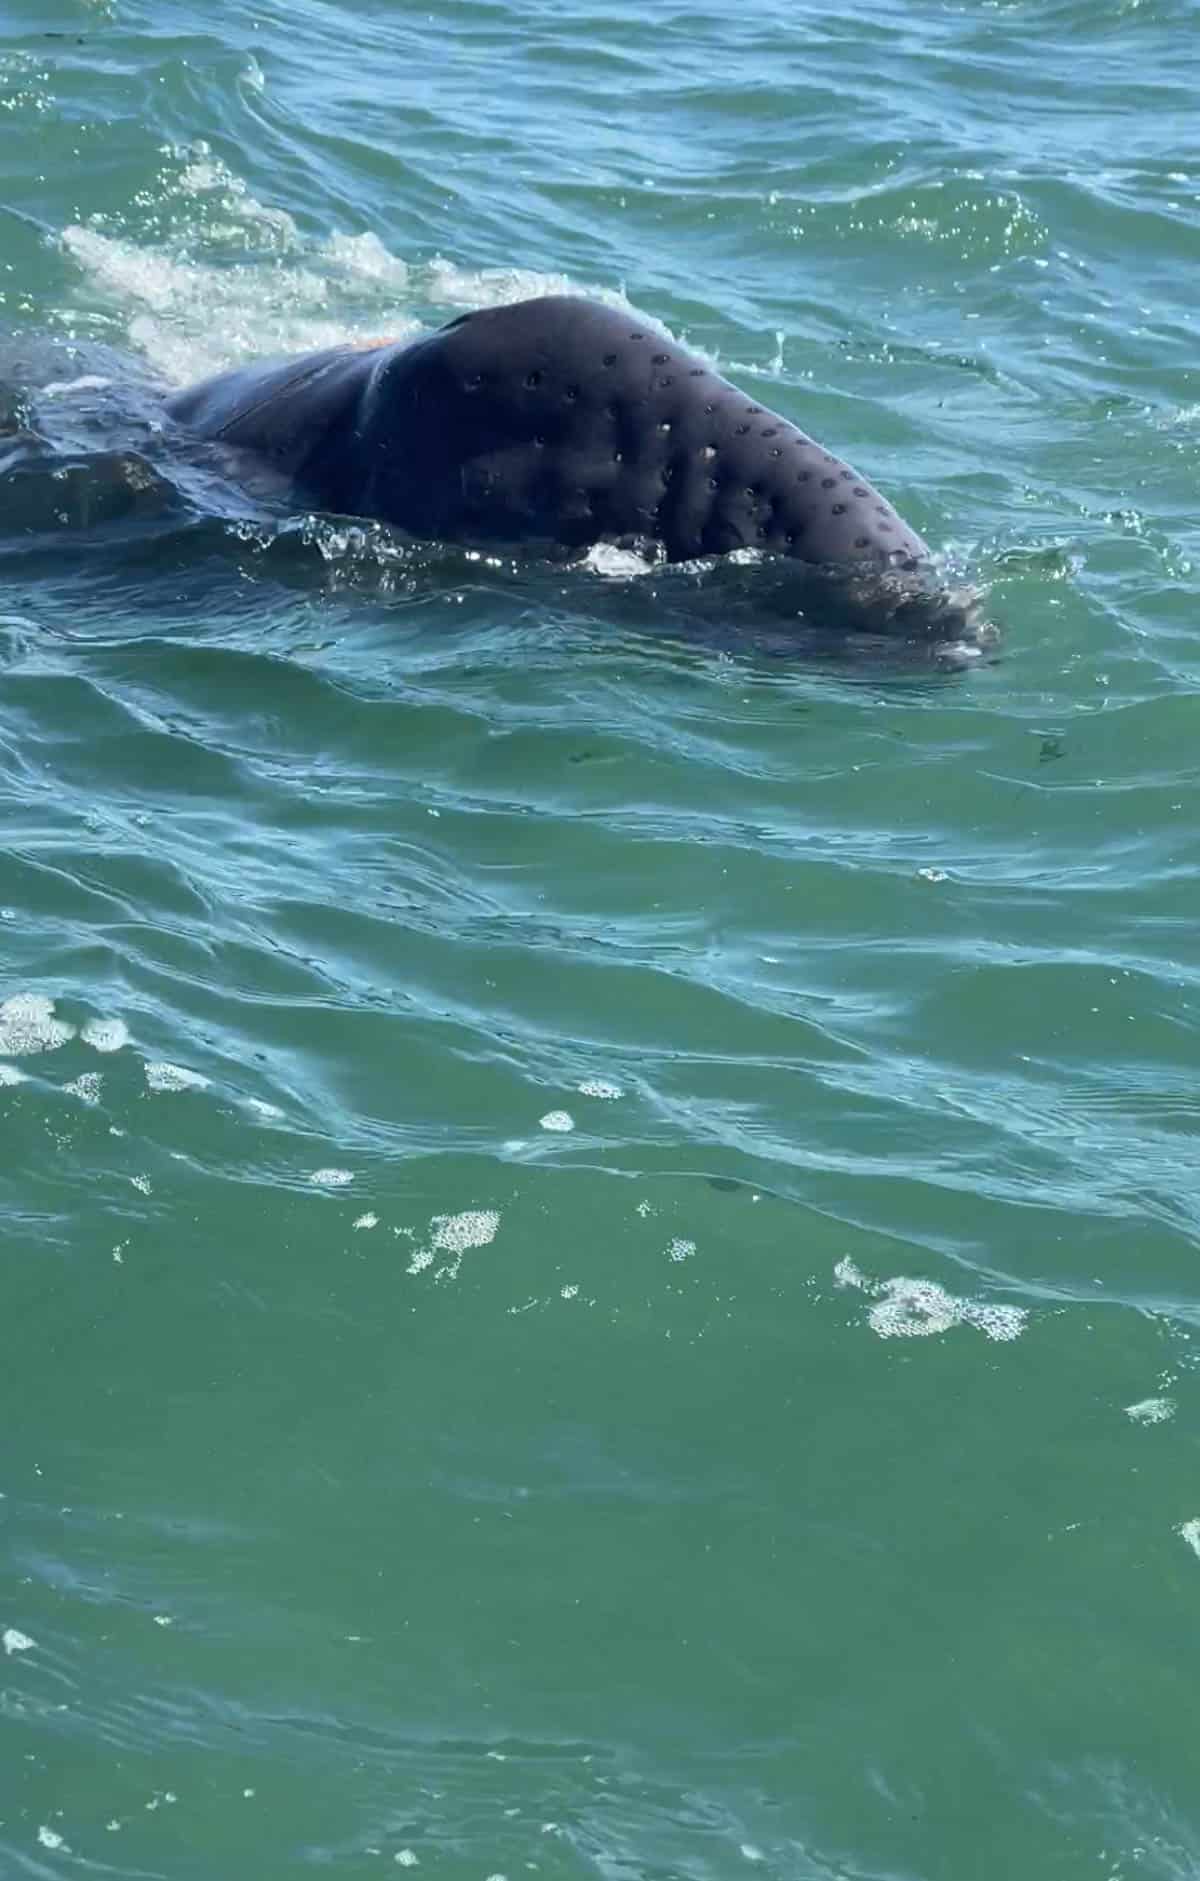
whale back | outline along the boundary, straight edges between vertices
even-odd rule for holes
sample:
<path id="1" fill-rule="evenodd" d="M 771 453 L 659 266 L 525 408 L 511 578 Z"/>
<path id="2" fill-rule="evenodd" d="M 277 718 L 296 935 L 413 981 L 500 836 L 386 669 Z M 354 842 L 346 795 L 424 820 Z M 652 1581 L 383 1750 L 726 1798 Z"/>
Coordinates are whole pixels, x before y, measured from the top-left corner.
<path id="1" fill-rule="evenodd" d="M 630 313 L 576 297 L 553 296 L 471 313 L 416 344 L 386 349 L 375 357 L 361 405 L 357 438 L 365 473 L 356 506 L 428 537 L 513 540 L 538 536 L 571 546 L 632 536 L 660 541 L 673 561 L 754 547 L 820 564 L 910 568 L 928 558 L 929 549 L 871 484 L 849 465 Z"/>
<path id="2" fill-rule="evenodd" d="M 200 435 L 251 451 L 291 478 L 300 494 L 322 508 L 381 519 L 422 537 L 452 541 L 543 541 L 578 548 L 600 540 L 657 541 L 673 561 L 756 548 L 827 567 L 922 571 L 930 552 L 881 494 L 853 467 L 629 312 L 574 296 L 547 296 L 465 315 L 420 341 L 334 348 L 297 358 L 264 362 L 219 375 L 172 397 L 169 414 Z"/>
<path id="3" fill-rule="evenodd" d="M 166 410 L 175 421 L 202 436 L 255 453 L 281 473 L 303 483 L 329 481 L 331 494 L 338 467 L 353 461 L 352 431 L 358 402 L 369 369 L 360 348 L 344 344 L 305 355 L 269 359 L 223 372 L 170 396 Z M 326 507 L 344 507 L 334 499 Z"/>

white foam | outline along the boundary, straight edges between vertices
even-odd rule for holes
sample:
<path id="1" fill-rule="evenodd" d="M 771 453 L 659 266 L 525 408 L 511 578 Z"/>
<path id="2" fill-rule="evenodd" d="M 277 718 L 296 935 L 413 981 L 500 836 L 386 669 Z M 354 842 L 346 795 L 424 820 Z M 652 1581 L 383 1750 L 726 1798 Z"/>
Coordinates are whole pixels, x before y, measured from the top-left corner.
<path id="1" fill-rule="evenodd" d="M 87 277 L 92 288 L 116 304 L 127 316 L 130 338 L 165 377 L 180 384 L 257 354 L 308 350 L 338 344 L 347 338 L 347 325 L 316 312 L 328 299 L 322 277 L 306 268 L 271 270 L 239 262 L 222 269 L 188 257 L 177 258 L 92 229 L 73 224 L 62 232 L 63 249 Z"/>
<path id="2" fill-rule="evenodd" d="M 868 1310 L 868 1321 L 880 1337 L 924 1337 L 944 1332 L 959 1322 L 958 1302 L 936 1283 L 899 1277 L 882 1284 L 883 1297 Z"/>
<path id="3" fill-rule="evenodd" d="M 1020 1336 L 1028 1324 L 1028 1310 L 1010 1305 L 959 1301 L 960 1315 L 964 1323 L 981 1331 L 990 1339 L 997 1342 L 1009 1342 Z"/>
<path id="4" fill-rule="evenodd" d="M 681 1262 L 694 1256 L 697 1251 L 696 1242 L 681 1238 L 673 1238 L 669 1244 L 666 1251 L 670 1259 L 675 1262 Z"/>
<path id="5" fill-rule="evenodd" d="M 177 1092 L 188 1090 L 201 1090 L 208 1087 L 209 1080 L 201 1074 L 166 1061 L 152 1061 L 145 1064 L 144 1069 L 147 1086 L 153 1091 L 162 1093 Z"/>
<path id="6" fill-rule="evenodd" d="M 308 1177 L 309 1183 L 315 1186 L 336 1188 L 345 1186 L 353 1182 L 353 1172 L 345 1169 L 333 1167 L 322 1167 L 310 1173 Z"/>
<path id="7" fill-rule="evenodd" d="M 584 291 L 614 307 L 633 313 L 625 295 L 562 275 L 517 268 L 465 268 L 443 258 L 414 264 L 390 252 L 374 233 L 334 233 L 322 242 L 309 239 L 286 211 L 260 200 L 205 142 L 165 150 L 161 172 L 144 197 L 167 236 L 151 248 L 100 218 L 64 227 L 60 239 L 63 251 L 86 278 L 92 294 L 108 300 L 122 314 L 131 339 L 165 377 L 182 383 L 255 355 L 302 351 L 380 335 L 399 339 L 440 321 L 446 307 L 479 310 L 547 294 Z M 251 60 L 241 77 L 248 85 L 261 86 L 261 69 Z M 640 310 L 637 319 L 649 329 L 666 331 Z M 230 262 L 230 248 L 246 257 Z"/>
<path id="8" fill-rule="evenodd" d="M 244 244 L 256 247 L 271 246 L 288 253 L 300 244 L 295 221 L 286 211 L 259 201 L 252 195 L 243 179 L 234 174 L 204 139 L 198 139 L 185 151 L 177 147 L 171 154 L 176 161 L 185 154 L 191 158 L 173 185 L 164 173 L 168 194 L 208 199 L 202 204 L 211 219 L 213 210 L 230 218 L 226 225 L 208 220 L 207 232 L 222 240 L 241 238 Z"/>
<path id="9" fill-rule="evenodd" d="M 621 1086 L 603 1079 L 586 1079 L 578 1085 L 578 1091 L 583 1095 L 603 1100 L 614 1100 L 620 1098 L 625 1094 Z"/>
<path id="10" fill-rule="evenodd" d="M 74 1080 L 65 1084 L 62 1088 L 69 1094 L 77 1095 L 86 1104 L 93 1106 L 99 1104 L 102 1080 L 100 1072 L 83 1072 Z"/>
<path id="11" fill-rule="evenodd" d="M 598 542 L 589 546 L 582 558 L 581 566 L 607 579 L 618 580 L 638 579 L 655 572 L 661 567 L 662 557 L 649 544 L 644 552 L 638 549 L 605 542 Z"/>
<path id="12" fill-rule="evenodd" d="M 51 381 L 40 388 L 39 397 L 55 397 L 80 391 L 105 389 L 113 383 L 111 379 L 100 375 L 88 374 L 71 380 Z"/>
<path id="13" fill-rule="evenodd" d="M 369 1230 L 375 1228 L 378 1224 L 379 1217 L 372 1212 L 365 1212 L 356 1219 L 352 1225 L 354 1230 Z"/>
<path id="14" fill-rule="evenodd" d="M 0 1055 L 22 1056 L 58 1049 L 76 1034 L 74 1027 L 54 1017 L 54 1002 L 44 995 L 33 993 L 20 993 L 0 1003 Z"/>
<path id="15" fill-rule="evenodd" d="M 1197 1556 L 1200 1556 L 1200 1518 L 1194 1518 L 1180 1525 L 1177 1531 L 1181 1537 Z"/>
<path id="16" fill-rule="evenodd" d="M 459 1254 L 469 1249 L 488 1245 L 495 1237 L 500 1221 L 499 1211 L 491 1210 L 469 1210 L 456 1215 L 435 1217 L 430 1224 L 433 1248 Z"/>
<path id="17" fill-rule="evenodd" d="M 578 286 L 565 273 L 546 274 L 532 269 L 488 267 L 480 269 L 464 269 L 440 256 L 429 262 L 422 284 L 430 301 L 470 310 L 501 306 L 532 298 L 579 292 Z M 589 296 L 632 314 L 635 310 L 623 294 L 601 288 L 588 288 Z M 637 310 L 637 316 L 646 326 L 665 333 L 660 324 Z"/>
<path id="18" fill-rule="evenodd" d="M 127 1025 L 119 1018 L 89 1020 L 83 1027 L 80 1035 L 83 1042 L 100 1053 L 111 1053 L 123 1048 L 129 1041 L 130 1035 Z"/>
<path id="19" fill-rule="evenodd" d="M 279 1107 L 260 1099 L 253 1097 L 245 1099 L 246 1107 L 262 1120 L 270 1122 L 283 1120 L 284 1113 Z"/>
<path id="20" fill-rule="evenodd" d="M 428 1269 L 439 1252 L 453 1257 L 438 1270 L 438 1277 L 457 1278 L 463 1254 L 468 1250 L 488 1245 L 494 1240 L 500 1223 L 499 1211 L 475 1209 L 453 1215 L 432 1217 L 429 1226 L 429 1244 L 414 1251 L 406 1272 L 414 1276 Z"/>
<path id="21" fill-rule="evenodd" d="M 1029 1318 L 1025 1309 L 1009 1306 L 977 1303 L 954 1296 L 934 1282 L 899 1275 L 872 1289 L 879 1296 L 868 1311 L 868 1321 L 879 1337 L 925 1337 L 940 1334 L 960 1324 L 971 1325 L 994 1341 L 1009 1341 L 1019 1337 Z"/>
<path id="22" fill-rule="evenodd" d="M 406 290 L 409 284 L 410 270 L 406 262 L 388 251 L 372 231 L 355 236 L 334 233 L 325 244 L 324 251 L 343 273 L 371 282 L 379 282 L 395 290 Z"/>
<path id="23" fill-rule="evenodd" d="M 36 1642 L 29 1636 L 15 1628 L 9 1627 L 0 1636 L 0 1641 L 7 1657 L 35 1649 Z"/>
<path id="24" fill-rule="evenodd" d="M 847 1256 L 837 1262 L 833 1270 L 835 1282 L 839 1287 L 866 1291 L 870 1291 L 870 1284 L 856 1264 Z"/>
<path id="25" fill-rule="evenodd" d="M 375 234 L 335 235 L 321 245 L 306 241 L 288 212 L 257 199 L 244 183 L 202 140 L 190 147 L 168 150 L 154 191 L 161 221 L 174 229 L 166 245 L 150 249 L 95 222 L 67 226 L 60 237 L 63 250 L 88 279 L 90 287 L 124 312 L 131 338 L 165 377 L 183 382 L 257 354 L 303 351 L 376 335 L 381 324 L 389 337 L 404 337 L 421 324 L 395 302 L 408 288 L 411 273 L 406 261 L 389 253 Z M 335 312 L 336 288 L 344 281 L 352 290 L 353 306 L 341 320 Z M 243 250 L 247 260 L 228 262 L 229 247 Z M 275 257 L 275 267 L 262 267 L 263 251 Z M 205 247 L 224 251 L 208 261 Z"/>
<path id="26" fill-rule="evenodd" d="M 407 1847 L 396 1852 L 393 1859 L 396 1864 L 405 1867 L 415 1867 L 418 1863 L 418 1858 L 414 1852 Z"/>
<path id="27" fill-rule="evenodd" d="M 923 1337 L 939 1334 L 961 1324 L 972 1326 L 994 1341 L 1011 1341 L 1020 1335 L 1028 1322 L 1028 1312 L 1023 1308 L 959 1298 L 932 1281 L 899 1276 L 878 1283 L 866 1276 L 848 1255 L 834 1264 L 834 1284 L 872 1295 L 875 1303 L 868 1309 L 868 1322 L 879 1337 Z"/>
<path id="28" fill-rule="evenodd" d="M 1168 1421 L 1175 1415 L 1176 1405 L 1172 1399 L 1165 1397 L 1157 1397 L 1144 1400 L 1124 1407 L 1126 1415 L 1133 1421 L 1152 1425 Z"/>
<path id="29" fill-rule="evenodd" d="M 574 1121 L 570 1114 L 564 1110 L 553 1110 L 542 1116 L 539 1120 L 541 1128 L 552 1133 L 564 1133 L 572 1131 L 575 1127 Z"/>
<path id="30" fill-rule="evenodd" d="M 26 1074 L 17 1067 L 0 1061 L 0 1087 L 16 1085 L 27 1080 Z"/>
<path id="31" fill-rule="evenodd" d="M 37 1840 L 40 1845 L 51 1850 L 62 1850 L 69 1852 L 67 1844 L 61 1835 L 46 1825 L 39 1825 L 37 1832 Z"/>

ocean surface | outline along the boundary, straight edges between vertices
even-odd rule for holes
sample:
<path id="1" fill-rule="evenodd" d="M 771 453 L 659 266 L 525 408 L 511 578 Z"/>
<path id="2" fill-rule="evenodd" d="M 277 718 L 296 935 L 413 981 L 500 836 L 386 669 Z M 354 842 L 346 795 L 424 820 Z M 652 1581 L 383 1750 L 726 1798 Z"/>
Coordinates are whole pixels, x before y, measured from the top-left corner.
<path id="1" fill-rule="evenodd" d="M 1200 1875 L 1200 947 L 1198 943 L 1200 66 L 1197 0 L 870 0 L 852 9 L 707 0 L 6 0 L 0 20 L 0 1373 L 0 1878 L 4 1881 L 351 1881 L 411 1868 L 435 1881 L 1180 1881 Z M 177 383 L 256 354 L 433 327 L 458 312 L 563 287 L 629 302 L 867 472 L 984 601 L 1001 640 L 968 670 L 755 634 L 770 566 L 663 570 L 602 550 L 575 569 L 408 542 L 368 523 L 274 514 L 156 467 L 111 431 L 114 387 Z M 68 340 L 77 368 L 27 401 L 20 374 Z"/>

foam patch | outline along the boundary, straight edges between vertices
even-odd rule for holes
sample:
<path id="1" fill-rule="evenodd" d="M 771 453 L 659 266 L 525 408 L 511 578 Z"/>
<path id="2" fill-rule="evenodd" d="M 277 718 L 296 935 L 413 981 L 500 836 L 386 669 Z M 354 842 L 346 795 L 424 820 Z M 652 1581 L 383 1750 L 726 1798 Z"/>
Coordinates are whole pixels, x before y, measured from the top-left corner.
<path id="1" fill-rule="evenodd" d="M 15 995 L 0 1004 L 0 1054 L 7 1056 L 21 1056 L 56 1050 L 75 1035 L 75 1028 L 55 1017 L 53 1000 L 43 995 L 28 992 Z"/>
<path id="2" fill-rule="evenodd" d="M 902 1276 L 876 1282 L 868 1278 L 848 1256 L 834 1266 L 834 1284 L 873 1296 L 866 1318 L 871 1328 L 880 1338 L 911 1338 L 937 1336 L 963 1324 L 974 1328 L 993 1341 L 1006 1342 L 1016 1339 L 1025 1330 L 1029 1316 L 1027 1310 L 1009 1305 L 975 1301 L 955 1296 L 933 1281 Z"/>
<path id="3" fill-rule="evenodd" d="M 202 1075 L 187 1068 L 163 1060 L 145 1063 L 144 1069 L 146 1084 L 150 1090 L 160 1093 L 170 1093 L 191 1090 L 202 1090 L 208 1087 L 209 1080 Z"/>

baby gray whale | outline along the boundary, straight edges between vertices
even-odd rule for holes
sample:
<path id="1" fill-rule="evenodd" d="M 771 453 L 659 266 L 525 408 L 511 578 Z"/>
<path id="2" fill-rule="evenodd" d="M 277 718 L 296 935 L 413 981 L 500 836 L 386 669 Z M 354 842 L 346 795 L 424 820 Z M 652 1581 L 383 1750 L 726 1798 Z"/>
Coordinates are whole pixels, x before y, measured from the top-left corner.
<path id="1" fill-rule="evenodd" d="M 769 652 L 928 658 L 945 667 L 971 664 L 998 638 L 970 587 L 950 586 L 926 544 L 859 471 L 632 313 L 575 296 L 549 296 L 467 314 L 419 339 L 346 343 L 302 356 L 254 362 L 180 390 L 166 387 L 144 365 L 94 341 L 0 333 L 0 557 L 37 556 L 61 531 L 104 527 L 113 545 L 171 541 L 186 557 L 211 523 L 215 541 L 241 541 L 244 525 L 267 530 L 276 567 L 307 543 L 312 509 L 397 527 L 425 545 L 404 557 L 413 580 L 440 568 L 445 548 L 503 550 L 517 580 L 568 561 L 619 609 L 634 591 L 613 576 L 647 573 L 647 561 L 678 565 L 638 591 L 669 630 Z M 606 542 L 636 549 L 636 563 L 581 553 Z"/>
<path id="2" fill-rule="evenodd" d="M 598 542 L 650 544 L 673 562 L 755 548 L 839 576 L 857 622 L 932 639 L 964 631 L 964 606 L 932 577 L 930 549 L 867 479 L 792 423 L 762 405 L 630 312 L 576 296 L 547 296 L 469 313 L 419 340 L 352 344 L 222 372 L 170 397 L 167 412 L 196 436 L 246 451 L 283 474 L 298 495 L 318 508 L 395 525 L 417 537 L 477 545 L 544 543 L 577 550 Z"/>

